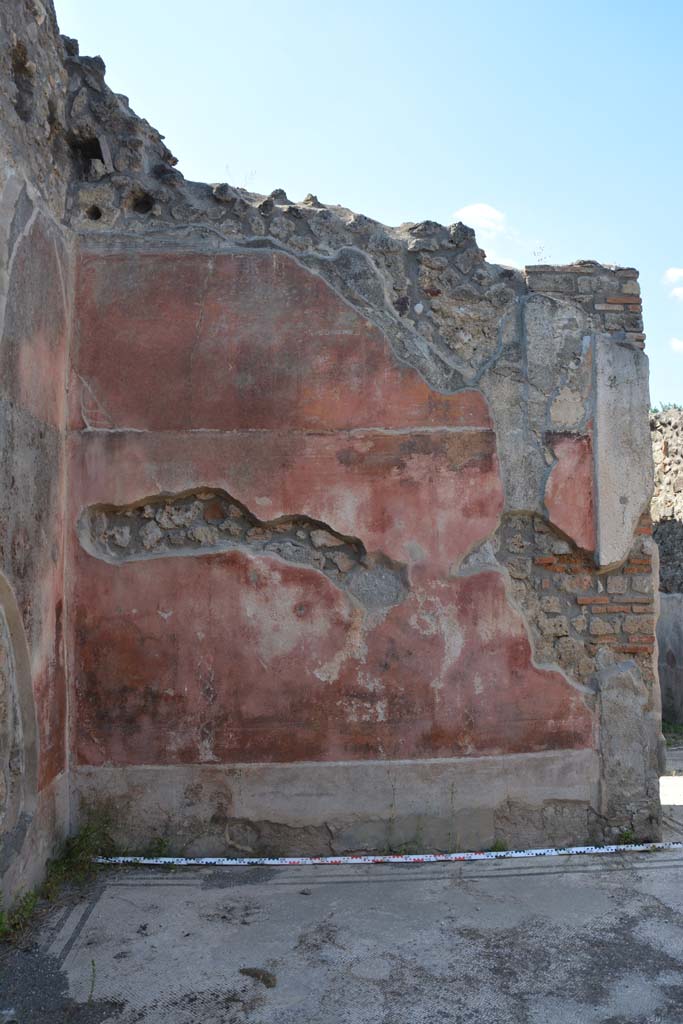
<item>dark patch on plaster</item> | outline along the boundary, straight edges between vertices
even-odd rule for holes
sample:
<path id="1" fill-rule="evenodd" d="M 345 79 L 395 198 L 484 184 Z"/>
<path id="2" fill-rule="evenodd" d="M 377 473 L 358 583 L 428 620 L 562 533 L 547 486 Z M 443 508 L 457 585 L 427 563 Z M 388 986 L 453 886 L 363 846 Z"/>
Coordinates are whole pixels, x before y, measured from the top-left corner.
<path id="1" fill-rule="evenodd" d="M 70 143 L 71 152 L 77 167 L 78 176 L 82 178 L 88 178 L 91 172 L 92 164 L 94 160 L 104 164 L 104 157 L 98 137 L 80 137 L 78 138 L 73 138 Z"/>
<path id="2" fill-rule="evenodd" d="M 230 867 L 226 869 L 213 871 L 203 876 L 201 884 L 202 889 L 223 889 L 265 883 L 271 881 L 278 873 L 278 869 L 261 866 L 254 867 Z"/>
<path id="3" fill-rule="evenodd" d="M 665 593 L 683 593 L 683 522 L 672 518 L 659 520 L 654 526 L 654 538 L 659 548 L 660 556 L 660 590 Z"/>
<path id="4" fill-rule="evenodd" d="M 635 913 L 624 912 L 597 927 L 589 925 L 578 929 L 534 920 L 532 928 L 527 921 L 520 927 L 489 929 L 457 926 L 457 921 L 449 914 L 444 921 L 445 940 L 454 948 L 477 949 L 477 969 L 469 957 L 462 966 L 463 981 L 469 986 L 470 998 L 480 996 L 491 984 L 515 1005 L 515 1020 L 528 1021 L 538 995 L 535 979 L 552 977 L 552 987 L 541 987 L 541 994 L 551 994 L 558 1002 L 567 1000 L 579 1015 L 582 1010 L 609 1024 L 647 1024 L 655 1020 L 664 1024 L 679 1024 L 681 985 L 667 984 L 667 979 L 680 976 L 681 960 L 676 951 L 668 952 L 649 941 L 641 929 L 644 913 L 654 922 L 678 929 L 677 915 L 652 898 Z M 609 1012 L 621 987 L 637 980 L 658 987 L 662 995 L 659 1005 L 652 1007 L 652 1013 L 611 1016 Z M 571 961 L 563 954 L 570 944 L 572 950 Z M 563 1014 L 557 1010 L 555 1020 Z"/>
<path id="5" fill-rule="evenodd" d="M 321 572 L 337 586 L 368 608 L 388 607 L 403 602 L 408 592 L 406 567 L 379 553 L 368 554 L 360 539 L 342 535 L 322 522 L 301 515 L 283 516 L 271 521 L 262 521 L 224 490 L 202 490 L 172 495 L 156 496 L 128 506 L 96 505 L 84 511 L 79 520 L 78 531 L 82 545 L 91 555 L 113 564 L 163 557 L 203 555 L 234 550 L 277 557 L 286 562 Z"/>
<path id="6" fill-rule="evenodd" d="M 26 123 L 30 121 L 34 105 L 35 69 L 28 57 L 26 46 L 22 41 L 17 41 L 11 49 L 11 72 L 15 90 L 14 107 L 21 120 Z"/>
<path id="7" fill-rule="evenodd" d="M 32 820 L 32 816 L 22 813 L 16 825 L 8 833 L 2 833 L 2 843 L 0 846 L 0 875 L 4 874 L 12 865 L 16 859 L 20 854 Z"/>
<path id="8" fill-rule="evenodd" d="M 255 979 L 268 988 L 274 988 L 277 983 L 277 978 L 273 973 L 263 968 L 257 967 L 245 967 L 240 969 L 240 974 Z"/>

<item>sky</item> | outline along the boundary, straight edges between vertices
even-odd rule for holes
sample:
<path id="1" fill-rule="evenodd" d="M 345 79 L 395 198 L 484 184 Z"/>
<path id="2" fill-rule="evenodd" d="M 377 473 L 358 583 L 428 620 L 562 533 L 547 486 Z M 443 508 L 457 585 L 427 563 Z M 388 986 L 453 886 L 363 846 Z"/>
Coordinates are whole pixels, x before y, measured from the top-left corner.
<path id="1" fill-rule="evenodd" d="M 528 0 L 422 0 L 346 0 L 234 3 L 225 0 L 115 0 L 54 0 L 62 33 L 79 38 L 81 54 L 103 56 L 110 87 L 129 96 L 132 108 L 164 134 L 183 174 L 191 180 L 228 183 L 266 194 L 280 187 L 295 201 L 310 193 L 392 225 L 429 219 L 448 224 L 461 219 L 473 227 L 490 260 L 518 265 L 591 259 L 640 269 L 653 404 L 683 401 L 683 163 L 681 44 L 683 39 L 683 4 L 678 0 L 577 0 L 569 6 Z"/>

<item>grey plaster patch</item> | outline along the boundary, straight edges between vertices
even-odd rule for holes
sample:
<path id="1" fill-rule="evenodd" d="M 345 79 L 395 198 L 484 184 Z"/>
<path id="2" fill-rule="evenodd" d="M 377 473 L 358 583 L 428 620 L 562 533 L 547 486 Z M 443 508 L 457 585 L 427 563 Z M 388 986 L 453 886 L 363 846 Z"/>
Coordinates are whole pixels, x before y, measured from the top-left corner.
<path id="1" fill-rule="evenodd" d="M 588 838 L 587 814 L 600 812 L 599 757 L 593 749 L 510 756 L 399 761 L 374 761 L 214 766 L 75 767 L 73 774 L 74 827 L 87 818 L 89 808 L 106 800 L 112 814 L 112 835 L 119 847 L 142 851 L 163 836 L 170 852 L 194 856 L 259 854 L 282 855 L 346 853 L 359 851 L 488 849 L 497 839 L 511 844 L 512 834 L 493 818 L 511 802 L 530 806 L 538 815 L 524 833 L 531 845 L 545 845 L 550 833 L 557 843 L 585 842 Z M 555 813 L 554 806 L 565 808 L 568 803 L 584 809 L 584 817 Z"/>
<path id="2" fill-rule="evenodd" d="M 31 677 L 30 657 L 21 615 L 14 592 L 5 576 L 0 571 L 0 840 L 0 890 L 7 901 L 12 900 L 17 882 L 9 882 L 9 872 L 14 865 L 21 862 L 24 848 L 38 801 L 38 747 L 36 714 Z"/>
<path id="3" fill-rule="evenodd" d="M 572 424 L 583 424 L 588 416 L 590 393 L 590 349 L 584 340 L 592 322 L 584 311 L 566 298 L 534 293 L 517 298 L 514 308 L 504 311 L 499 324 L 499 350 L 482 374 L 479 383 L 488 400 L 495 421 L 497 444 L 506 495 L 506 511 L 513 512 L 542 510 L 545 481 L 549 471 L 550 450 L 545 439 L 546 432 L 557 427 L 558 417 L 566 419 L 568 407 L 572 409 Z"/>
<path id="4" fill-rule="evenodd" d="M 601 566 L 613 565 L 626 558 L 640 516 L 648 510 L 653 488 L 653 466 L 648 413 L 649 406 L 648 359 L 640 349 L 611 337 L 598 336 L 595 342 L 595 436 L 594 443 L 598 560 Z"/>
<path id="5" fill-rule="evenodd" d="M 660 716 L 658 707 L 647 710 L 650 700 L 649 689 L 631 661 L 610 664 L 607 657 L 600 655 L 599 660 L 602 664 L 596 676 L 599 691 L 602 774 L 602 814 L 606 820 L 605 836 L 616 838 L 623 829 L 637 838 L 654 839 L 660 836 L 659 777 L 663 769 L 660 759 Z"/>

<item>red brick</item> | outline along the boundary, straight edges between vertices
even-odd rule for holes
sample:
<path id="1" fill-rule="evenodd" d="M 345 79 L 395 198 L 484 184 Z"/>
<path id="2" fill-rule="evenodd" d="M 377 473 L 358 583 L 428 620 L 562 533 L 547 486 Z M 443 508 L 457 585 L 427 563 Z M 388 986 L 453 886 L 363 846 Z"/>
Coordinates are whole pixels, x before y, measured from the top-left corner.
<path id="1" fill-rule="evenodd" d="M 610 600 L 608 596 L 603 596 L 577 597 L 576 602 L 580 605 L 609 604 Z"/>
<path id="2" fill-rule="evenodd" d="M 632 610 L 630 605 L 603 604 L 593 607 L 593 614 L 610 613 L 628 613 Z"/>

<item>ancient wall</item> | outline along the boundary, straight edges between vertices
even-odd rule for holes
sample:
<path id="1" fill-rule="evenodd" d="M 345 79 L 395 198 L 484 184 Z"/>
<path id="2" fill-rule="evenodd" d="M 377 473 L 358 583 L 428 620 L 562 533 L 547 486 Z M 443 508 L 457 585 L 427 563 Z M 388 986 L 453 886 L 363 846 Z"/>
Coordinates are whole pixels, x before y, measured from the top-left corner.
<path id="1" fill-rule="evenodd" d="M 657 836 L 660 717 L 654 648 L 656 551 L 647 514 L 651 493 L 647 369 L 636 271 L 588 262 L 519 271 L 488 264 L 469 227 L 426 222 L 390 228 L 310 195 L 297 204 L 279 190 L 264 198 L 232 187 L 185 182 L 159 135 L 106 87 L 102 61 L 79 57 L 75 42 L 52 37 L 59 111 L 52 115 L 66 152 L 52 157 L 66 176 L 65 209 L 50 224 L 56 238 L 73 240 L 73 313 L 40 321 L 25 281 L 16 292 L 24 321 L 8 402 L 24 402 L 40 420 L 50 472 L 62 483 L 45 494 L 12 497 L 10 513 L 41 541 L 23 548 L 32 567 L 26 579 L 12 571 L 27 636 L 60 651 L 51 611 L 62 597 L 67 657 L 71 818 L 74 829 L 93 804 L 108 803 L 120 842 L 138 848 L 161 836 L 183 853 L 308 852 L 513 845 Z M 62 692 L 64 664 L 54 655 L 47 676 L 36 653 L 33 682 L 44 780 L 58 765 L 56 735 L 64 737 Z M 40 559 L 46 537 L 57 566 L 65 544 L 66 582 Z M 11 439 L 2 462 L 10 466 L 36 444 Z M 65 253 L 56 261 L 71 312 L 70 264 Z M 29 35 L 39 7 L 27 4 L 22 31 Z M 61 309 L 56 288 L 37 307 Z M 31 631 L 37 608 L 44 614 L 38 634 Z M 33 343 L 41 359 L 20 359 Z"/>
<path id="2" fill-rule="evenodd" d="M 67 701 L 63 636 L 64 616 L 64 540 L 66 365 L 71 319 L 73 234 L 63 225 L 67 185 L 71 175 L 69 149 L 63 130 L 67 76 L 53 14 L 39 5 L 5 4 L 0 11 L 0 397 L 0 777 L 0 878 L 5 896 L 40 876 L 44 862 L 67 828 Z"/>
<path id="3" fill-rule="evenodd" d="M 71 390 L 69 521 L 75 525 L 70 599 L 75 697 L 74 770 L 78 791 L 92 797 L 111 792 L 137 846 L 164 827 L 194 850 L 383 848 L 424 841 L 437 848 L 601 834 L 604 826 L 652 831 L 656 780 L 656 695 L 651 694 L 654 620 L 650 528 L 640 517 L 649 495 L 649 465 L 638 461 L 646 386 L 641 336 L 612 336 L 605 327 L 639 327 L 636 274 L 587 264 L 515 274 L 486 265 L 472 238 L 411 249 L 418 280 L 424 259 L 438 268 L 428 286 L 433 292 L 486 286 L 503 306 L 471 298 L 469 365 L 460 365 L 484 387 L 459 379 L 437 388 L 394 352 L 388 335 L 290 253 L 197 238 L 177 246 L 160 225 L 154 238 L 85 234 L 80 245 Z M 615 690 L 636 717 L 635 778 L 610 790 L 600 736 L 603 706 Z M 505 775 L 509 756 L 516 758 L 513 792 L 487 792 L 478 773 Z M 623 476 L 610 473 L 615 452 L 641 469 L 624 494 Z M 617 419 L 607 400 L 636 404 L 632 417 Z M 423 355 L 417 337 L 405 338 L 411 360 Z M 135 812 L 150 791 L 156 807 Z M 438 297 L 418 293 L 423 309 Z"/>
<path id="4" fill-rule="evenodd" d="M 660 559 L 660 613 L 657 625 L 657 634 L 659 654 L 659 670 L 664 718 L 667 722 L 683 724 L 683 411 L 674 408 L 651 415 L 651 424 L 653 451 L 655 466 L 655 485 L 652 506 L 652 517 L 655 524 L 655 538 L 659 547 Z"/>

